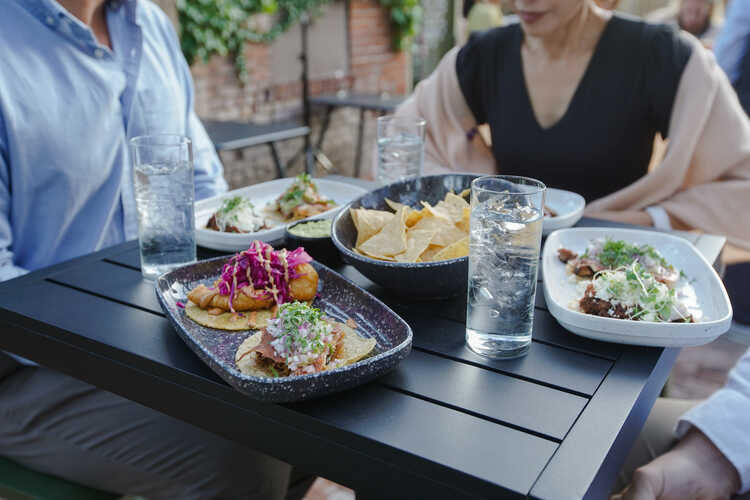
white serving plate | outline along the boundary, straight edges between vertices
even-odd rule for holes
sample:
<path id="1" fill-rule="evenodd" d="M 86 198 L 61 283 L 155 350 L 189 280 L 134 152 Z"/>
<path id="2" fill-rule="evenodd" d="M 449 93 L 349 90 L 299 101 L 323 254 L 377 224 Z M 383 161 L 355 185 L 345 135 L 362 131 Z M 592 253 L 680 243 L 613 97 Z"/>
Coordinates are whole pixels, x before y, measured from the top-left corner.
<path id="1" fill-rule="evenodd" d="M 574 192 L 552 188 L 547 188 L 545 194 L 545 205 L 555 211 L 558 215 L 554 217 L 545 217 L 543 221 L 543 234 L 546 235 L 555 230 L 573 226 L 582 217 L 586 203 L 582 196 Z"/>
<path id="2" fill-rule="evenodd" d="M 201 246 L 222 251 L 238 251 L 246 249 L 254 239 L 269 242 L 279 240 L 284 237 L 286 224 L 280 223 L 273 228 L 250 233 L 227 233 L 206 229 L 206 225 L 211 216 L 221 205 L 224 199 L 235 196 L 243 196 L 249 199 L 259 211 L 269 203 L 273 202 L 280 195 L 294 182 L 294 178 L 283 178 L 237 189 L 221 195 L 195 202 L 196 243 Z M 322 179 L 313 179 L 320 193 L 335 201 L 338 206 L 320 214 L 307 218 L 312 219 L 328 218 L 336 214 L 344 205 L 366 193 L 365 189 L 350 184 Z"/>
<path id="3" fill-rule="evenodd" d="M 574 228 L 555 231 L 547 237 L 542 256 L 543 287 L 548 309 L 563 327 L 574 333 L 585 337 L 617 343 L 668 347 L 695 346 L 711 342 L 730 328 L 732 316 L 732 308 L 724 286 L 711 265 L 689 241 L 679 237 L 659 232 L 630 229 L 606 228 Z M 698 323 L 659 323 L 600 317 L 573 310 L 568 305 L 580 298 L 575 283 L 571 281 L 563 263 L 557 257 L 558 248 L 566 248 L 581 254 L 590 240 L 605 237 L 627 241 L 634 244 L 650 244 L 660 252 L 668 262 L 686 274 L 695 290 L 697 302 L 703 316 Z"/>

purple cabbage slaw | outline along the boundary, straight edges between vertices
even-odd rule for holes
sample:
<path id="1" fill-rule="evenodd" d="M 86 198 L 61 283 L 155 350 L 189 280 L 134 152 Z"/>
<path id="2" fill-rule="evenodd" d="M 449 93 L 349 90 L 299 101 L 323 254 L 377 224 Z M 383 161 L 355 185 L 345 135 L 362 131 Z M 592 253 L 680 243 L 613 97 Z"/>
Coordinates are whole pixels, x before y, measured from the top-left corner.
<path id="1" fill-rule="evenodd" d="M 301 276 L 296 270 L 297 266 L 311 262 L 313 258 L 301 247 L 290 252 L 284 249 L 276 251 L 270 245 L 257 240 L 252 242 L 249 248 L 235 255 L 223 266 L 220 280 L 217 286 L 220 295 L 229 296 L 230 311 L 234 312 L 233 303 L 236 291 L 251 285 L 255 292 L 252 296 L 267 298 L 272 295 L 278 305 L 291 301 L 289 282 Z"/>

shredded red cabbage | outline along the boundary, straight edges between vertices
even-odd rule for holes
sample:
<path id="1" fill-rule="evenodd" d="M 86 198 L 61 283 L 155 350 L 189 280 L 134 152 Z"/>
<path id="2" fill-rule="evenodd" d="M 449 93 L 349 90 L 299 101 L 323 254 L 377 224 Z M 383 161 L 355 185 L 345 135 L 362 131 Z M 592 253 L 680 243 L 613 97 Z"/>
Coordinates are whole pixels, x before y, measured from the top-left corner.
<path id="1" fill-rule="evenodd" d="M 265 297 L 274 296 L 278 305 L 292 301 L 288 282 L 301 276 L 296 270 L 297 266 L 311 262 L 313 258 L 301 247 L 289 252 L 283 249 L 276 251 L 269 245 L 260 241 L 253 241 L 248 249 L 233 256 L 223 267 L 220 280 L 217 286 L 221 295 L 229 296 L 230 308 L 233 312 L 233 301 L 236 291 L 251 285 L 255 292 L 254 297 Z"/>

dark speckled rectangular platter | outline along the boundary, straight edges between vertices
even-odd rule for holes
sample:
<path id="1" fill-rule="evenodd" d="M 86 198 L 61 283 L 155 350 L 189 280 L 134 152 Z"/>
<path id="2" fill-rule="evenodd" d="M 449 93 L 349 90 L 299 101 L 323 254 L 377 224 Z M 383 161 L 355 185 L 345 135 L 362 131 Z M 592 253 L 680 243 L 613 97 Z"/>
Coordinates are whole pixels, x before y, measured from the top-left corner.
<path id="1" fill-rule="evenodd" d="M 188 318 L 177 302 L 187 303 L 187 293 L 201 283 L 211 286 L 228 257 L 219 257 L 179 268 L 161 276 L 156 283 L 156 293 L 159 301 L 173 327 L 190 348 L 221 377 L 238 390 L 255 399 L 270 402 L 289 402 L 310 399 L 351 388 L 371 380 L 393 369 L 411 350 L 412 332 L 407 323 L 383 303 L 342 276 L 317 262 L 312 263 L 319 275 L 318 295 L 313 304 L 331 317 L 342 322 L 349 318 L 356 320 L 358 333 L 363 336 L 376 338 L 377 345 L 371 356 L 351 365 L 332 370 L 308 375 L 278 378 L 261 378 L 242 374 L 235 366 L 234 358 L 237 347 L 253 330 L 231 332 L 204 327 Z"/>

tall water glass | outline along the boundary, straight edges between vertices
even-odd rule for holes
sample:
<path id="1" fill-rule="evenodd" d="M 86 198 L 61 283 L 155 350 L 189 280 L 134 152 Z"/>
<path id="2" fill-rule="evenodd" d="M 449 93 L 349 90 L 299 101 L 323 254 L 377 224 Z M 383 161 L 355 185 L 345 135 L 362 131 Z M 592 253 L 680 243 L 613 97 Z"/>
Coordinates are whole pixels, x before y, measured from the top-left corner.
<path id="1" fill-rule="evenodd" d="M 404 178 L 421 176 L 424 153 L 425 120 L 415 117 L 411 117 L 387 115 L 377 119 L 377 145 L 378 153 L 376 179 L 380 184 L 387 184 Z"/>
<path id="2" fill-rule="evenodd" d="M 488 176 L 474 179 L 471 189 L 470 243 L 466 330 L 466 342 L 474 352 L 488 357 L 505 359 L 523 356 L 530 348 L 542 229 L 545 188 L 543 183 L 530 178 L 510 176 Z"/>
<path id="3" fill-rule="evenodd" d="M 137 137 L 130 141 L 134 174 L 134 186 L 139 225 L 139 235 L 142 275 L 147 279 L 154 279 L 164 272 L 196 260 L 196 250 L 194 220 L 194 196 L 193 163 L 191 141 L 184 136 L 163 134 Z"/>

